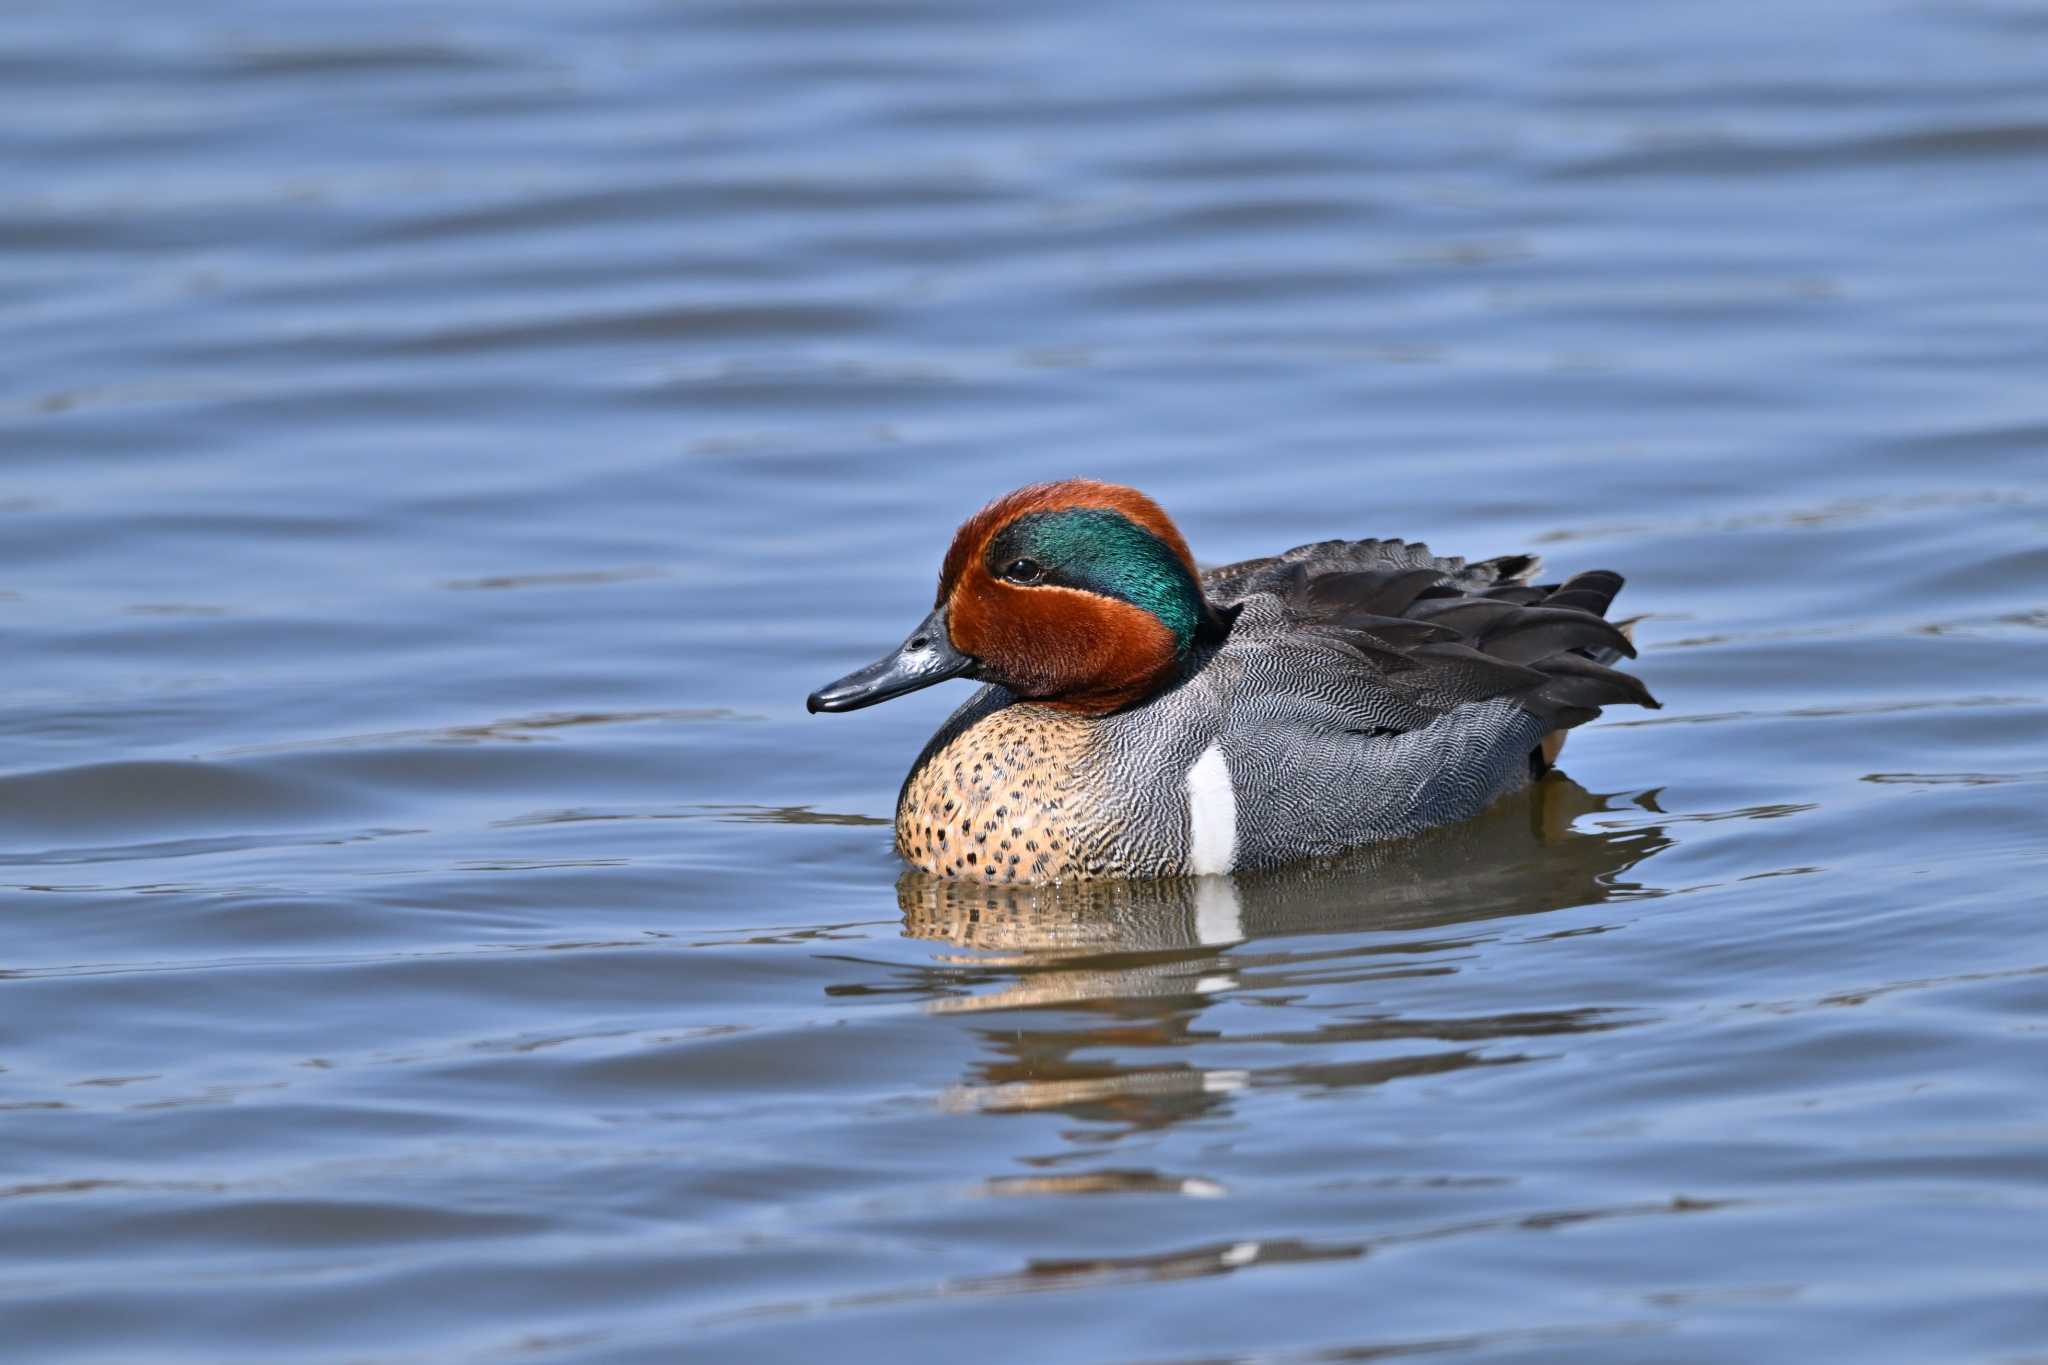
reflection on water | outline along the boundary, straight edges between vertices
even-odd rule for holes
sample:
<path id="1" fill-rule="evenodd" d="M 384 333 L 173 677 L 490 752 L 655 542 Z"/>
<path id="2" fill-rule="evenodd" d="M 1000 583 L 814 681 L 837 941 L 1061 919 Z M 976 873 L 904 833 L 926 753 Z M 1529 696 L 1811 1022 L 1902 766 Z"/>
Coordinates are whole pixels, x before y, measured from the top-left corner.
<path id="1" fill-rule="evenodd" d="M 869 1308 L 936 1297 L 992 1298 L 1212 1277 L 1297 1263 L 1353 1260 L 1419 1243 L 1457 1241 L 1509 1230 L 1542 1232 L 1601 1222 L 1710 1213 L 1733 1207 L 1731 1202 L 1677 1198 L 1655 1203 L 1532 1213 L 1512 1220 L 1480 1220 L 1355 1242 L 1312 1243 L 1294 1239 L 1250 1239 L 1169 1250 L 1138 1256 L 1032 1260 L 1019 1270 L 949 1281 L 934 1288 L 854 1296 L 818 1303 L 784 1302 L 761 1305 L 731 1318 L 737 1320 L 802 1312 Z M 1668 1331 L 1667 1326 L 1648 1319 L 1605 1323 L 1566 1331 L 1528 1331 L 1388 1343 L 1316 1356 L 1316 1360 L 1359 1361 L 1504 1345 L 1561 1347 L 1576 1338 L 1649 1335 Z M 1032 1182 L 1031 1193 L 1100 1193 L 1111 1190 L 1157 1192 L 1162 1184 L 1155 1179 L 1122 1182 L 1047 1177 Z M 1784 1286 L 1758 1291 L 1773 1298 L 1787 1295 Z M 1206 1198 L 1215 1191 L 1193 1191 Z"/>
<path id="2" fill-rule="evenodd" d="M 1626 1020 L 1600 1008 L 1496 1014 L 1378 1015 L 1305 1029 L 1232 1034 L 1234 1042 L 1289 1044 L 1286 1065 L 1264 1070 L 1199 1068 L 1183 1063 L 1117 1067 L 1077 1056 L 1109 1044 L 1150 1056 L 1214 1036 L 1201 1023 L 1206 1004 L 1225 993 L 1285 994 L 1330 981 L 1452 976 L 1501 919 L 1659 894 L 1626 874 L 1671 842 L 1659 825 L 1630 822 L 1626 829 L 1581 828 L 1586 818 L 1618 809 L 1558 772 L 1471 822 L 1362 848 L 1342 857 L 1265 872 L 1153 882 L 1079 882 L 1037 886 L 986 886 L 907 871 L 896 885 L 907 934 L 972 950 L 945 954 L 894 990 L 927 993 L 926 1010 L 951 1015 L 1061 1007 L 1102 1021 L 1086 1027 L 1071 1013 L 1035 1029 L 1012 1019 L 983 1035 L 995 1056 L 946 1096 L 950 1106 L 995 1111 L 1054 1109 L 1142 1129 L 1224 1110 L 1229 1093 L 1259 1082 L 1326 1087 L 1370 1085 L 1462 1067 L 1513 1063 L 1524 1054 L 1497 1046 L 1504 1040 L 1609 1029 Z M 1300 1045 L 1385 1042 L 1393 1055 L 1332 1066 L 1295 1054 Z M 1258 939 L 1343 934 L 1354 940 L 1337 950 L 1296 943 L 1235 952 Z M 1453 1007 L 1460 995 L 1448 985 L 1441 1003 Z M 1646 794 L 1629 806 L 1655 812 Z"/>

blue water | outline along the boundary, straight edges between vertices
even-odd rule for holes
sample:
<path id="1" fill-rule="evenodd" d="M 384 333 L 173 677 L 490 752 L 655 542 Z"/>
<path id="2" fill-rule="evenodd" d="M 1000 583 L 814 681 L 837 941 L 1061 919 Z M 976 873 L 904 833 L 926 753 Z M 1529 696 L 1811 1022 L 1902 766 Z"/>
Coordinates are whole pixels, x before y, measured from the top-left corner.
<path id="1" fill-rule="evenodd" d="M 2048 13 L 2031 3 L 1652 6 L 1597 12 L 1464 0 L 1430 6 L 848 3 L 88 3 L 0 12 L 0 794 L 0 1327 L 10 1361 L 1324 1361 L 1417 1355 L 1494 1361 L 2029 1360 L 2048 1347 L 2048 929 L 2048 383 Z M 1463 827 L 1209 894 L 1127 886 L 973 898 L 902 873 L 886 828 L 898 779 L 964 684 L 846 717 L 806 716 L 803 695 L 897 641 L 922 614 L 952 525 L 1011 485 L 1078 473 L 1136 483 L 1162 500 L 1209 563 L 1330 536 L 1404 535 L 1465 556 L 1538 550 L 1553 570 L 1618 569 L 1661 713 L 1618 710 L 1573 736 L 1559 778 Z"/>

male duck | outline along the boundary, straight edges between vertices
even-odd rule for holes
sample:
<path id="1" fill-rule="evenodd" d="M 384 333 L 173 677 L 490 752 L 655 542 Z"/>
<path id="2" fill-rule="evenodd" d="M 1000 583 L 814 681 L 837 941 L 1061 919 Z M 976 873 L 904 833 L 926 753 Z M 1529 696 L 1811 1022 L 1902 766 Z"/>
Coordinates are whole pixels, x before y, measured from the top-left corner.
<path id="1" fill-rule="evenodd" d="M 901 856 L 931 874 L 995 883 L 1200 875 L 1271 866 L 1470 817 L 1548 768 L 1569 730 L 1611 704 L 1659 705 L 1638 680 L 1607 665 L 1635 652 L 1624 630 L 1602 619 L 1623 578 L 1592 570 L 1555 585 L 1529 585 L 1537 557 L 1516 554 L 1472 563 L 1399 540 L 1325 541 L 1203 572 L 1159 505 L 1134 489 L 1088 479 L 1021 488 L 989 504 L 960 527 L 945 558 L 934 610 L 896 651 L 809 696 L 811 712 L 855 710 L 957 676 L 987 682 L 925 746 L 899 793 L 894 831 Z"/>

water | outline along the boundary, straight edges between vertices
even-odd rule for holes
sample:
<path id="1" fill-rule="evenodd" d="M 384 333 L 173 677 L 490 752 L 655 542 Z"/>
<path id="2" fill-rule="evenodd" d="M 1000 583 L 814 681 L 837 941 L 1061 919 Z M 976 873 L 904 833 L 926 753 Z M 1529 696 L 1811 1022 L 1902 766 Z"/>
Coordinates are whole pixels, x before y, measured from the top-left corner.
<path id="1" fill-rule="evenodd" d="M 13 4 L 0 17 L 0 643 L 0 1333 L 17 1361 L 1333 1361 L 1413 1354 L 1495 1360 L 2021 1360 L 2048 1348 L 2043 784 L 2048 784 L 2047 12 L 2028 2 L 1652 6 L 1566 14 L 1537 6 L 780 4 L 118 4 Z M 1621 569 L 1662 713 L 1618 711 L 1572 738 L 1559 780 L 1462 828 L 1236 886 L 973 897 L 902 875 L 885 827 L 899 775 L 960 688 L 841 718 L 804 715 L 804 693 L 894 643 L 923 612 L 951 525 L 1014 483 L 1081 472 L 1145 486 L 1212 563 L 1334 535 L 1405 534 L 1467 556 L 1541 550 L 1554 570 Z"/>

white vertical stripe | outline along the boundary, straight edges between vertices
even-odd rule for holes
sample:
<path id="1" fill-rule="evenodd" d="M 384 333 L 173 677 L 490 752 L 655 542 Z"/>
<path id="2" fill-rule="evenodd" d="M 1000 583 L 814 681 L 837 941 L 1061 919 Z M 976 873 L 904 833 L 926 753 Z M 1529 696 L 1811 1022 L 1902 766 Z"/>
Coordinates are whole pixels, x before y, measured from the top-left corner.
<path id="1" fill-rule="evenodd" d="M 1189 870 L 1198 875 L 1228 874 L 1234 868 L 1237 851 L 1236 805 L 1232 775 L 1218 743 L 1213 742 L 1205 748 L 1186 774 L 1190 819 Z"/>

